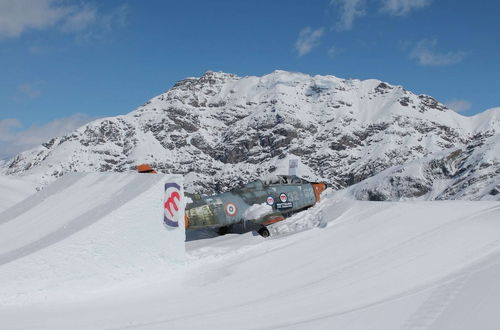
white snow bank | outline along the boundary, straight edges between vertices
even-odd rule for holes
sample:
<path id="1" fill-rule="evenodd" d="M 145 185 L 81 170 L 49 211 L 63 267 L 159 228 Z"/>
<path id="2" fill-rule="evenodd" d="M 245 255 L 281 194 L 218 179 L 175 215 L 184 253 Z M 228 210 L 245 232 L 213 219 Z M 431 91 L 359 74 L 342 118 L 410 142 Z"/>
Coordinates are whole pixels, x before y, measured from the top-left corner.
<path id="1" fill-rule="evenodd" d="M 0 212 L 1 212 L 24 199 L 30 195 L 36 192 L 35 187 L 36 186 L 35 182 L 28 180 L 28 179 L 15 176 L 6 176 L 0 174 Z"/>
<path id="2" fill-rule="evenodd" d="M 19 303 L 42 300 L 79 298 L 91 294 L 99 294 L 106 290 L 125 285 L 129 287 L 163 276 L 183 260 L 185 234 L 182 223 L 180 228 L 169 228 L 164 223 L 164 205 L 165 183 L 177 183 L 182 197 L 182 177 L 161 175 L 94 173 L 80 174 L 67 174 L 40 192 L 0 214 L 0 304 Z M 179 214 L 183 214 L 184 207 L 182 199 L 177 206 Z"/>
<path id="3" fill-rule="evenodd" d="M 273 210 L 272 206 L 271 206 L 266 203 L 261 203 L 263 204 L 254 204 L 247 209 L 243 215 L 243 219 L 246 220 L 255 220 L 273 212 Z"/>
<path id="4" fill-rule="evenodd" d="M 142 288 L 124 288 L 119 292 L 77 303 L 54 302 L 21 306 L 0 306 L 0 318 L 5 329 L 311 329 L 497 329 L 500 298 L 500 207 L 498 202 L 443 201 L 437 202 L 374 202 L 354 201 L 343 197 L 342 193 L 330 191 L 323 195 L 323 199 L 318 205 L 273 226 L 274 237 L 266 239 L 250 234 L 225 236 L 187 243 L 188 261 L 185 267 L 160 281 L 149 282 Z"/>

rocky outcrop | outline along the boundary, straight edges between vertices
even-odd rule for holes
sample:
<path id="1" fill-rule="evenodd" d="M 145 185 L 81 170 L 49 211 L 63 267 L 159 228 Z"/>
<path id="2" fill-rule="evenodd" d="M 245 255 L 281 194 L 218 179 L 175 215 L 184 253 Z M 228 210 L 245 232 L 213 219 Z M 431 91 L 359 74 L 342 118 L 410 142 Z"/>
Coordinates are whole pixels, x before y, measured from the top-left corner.
<path id="1" fill-rule="evenodd" d="M 282 71 L 276 71 L 261 77 L 242 77 L 220 72 L 208 72 L 200 78 L 188 78 L 177 83 L 168 91 L 152 99 L 127 115 L 96 120 L 65 136 L 55 138 L 35 149 L 22 153 L 3 165 L 6 174 L 30 174 L 38 176 L 46 182 L 69 171 L 132 171 L 138 163 L 149 163 L 159 171 L 185 174 L 187 191 L 207 193 L 229 189 L 237 184 L 268 174 L 282 172 L 289 158 L 301 158 L 300 175 L 313 180 L 325 180 L 337 188 L 347 187 L 364 181 L 389 169 L 423 159 L 429 159 L 424 172 L 432 174 L 414 180 L 396 175 L 391 176 L 395 194 L 370 188 L 358 198 L 376 200 L 428 196 L 433 187 L 428 177 L 448 177 L 453 174 L 446 164 L 454 164 L 452 168 L 465 173 L 471 168 L 467 161 L 491 139 L 500 125 L 496 113 L 478 119 L 464 117 L 450 110 L 430 96 L 414 94 L 400 87 L 376 80 L 346 80 L 331 76 L 313 76 Z M 473 176 L 458 183 L 434 198 L 477 198 L 477 194 L 463 187 L 487 180 L 482 176 Z M 486 162 L 493 172 L 498 171 L 498 152 L 492 162 Z M 442 157 L 443 153 L 454 159 L 448 161 Z M 408 187 L 403 191 L 398 191 L 399 187 Z"/>

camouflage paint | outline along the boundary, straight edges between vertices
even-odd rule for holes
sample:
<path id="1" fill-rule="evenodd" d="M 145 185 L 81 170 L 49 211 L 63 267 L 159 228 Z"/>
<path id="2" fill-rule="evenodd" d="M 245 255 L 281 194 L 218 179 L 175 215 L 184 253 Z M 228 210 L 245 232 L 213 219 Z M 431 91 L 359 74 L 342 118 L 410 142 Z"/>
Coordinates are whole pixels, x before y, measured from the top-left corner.
<path id="1" fill-rule="evenodd" d="M 257 223 L 265 223 L 269 222 L 270 218 L 276 218 L 281 215 L 285 216 L 292 213 L 302 210 L 315 204 L 317 200 L 313 184 L 307 181 L 294 176 L 279 176 L 282 182 L 265 184 L 260 180 L 251 182 L 242 187 L 232 191 L 212 196 L 204 197 L 187 205 L 186 210 L 189 228 L 216 227 L 220 227 L 242 222 L 244 220 L 243 215 L 248 208 L 255 204 L 264 204 L 273 201 L 272 207 L 274 212 L 259 219 L 250 219 Z M 284 202 L 279 198 L 286 195 L 286 201 Z"/>

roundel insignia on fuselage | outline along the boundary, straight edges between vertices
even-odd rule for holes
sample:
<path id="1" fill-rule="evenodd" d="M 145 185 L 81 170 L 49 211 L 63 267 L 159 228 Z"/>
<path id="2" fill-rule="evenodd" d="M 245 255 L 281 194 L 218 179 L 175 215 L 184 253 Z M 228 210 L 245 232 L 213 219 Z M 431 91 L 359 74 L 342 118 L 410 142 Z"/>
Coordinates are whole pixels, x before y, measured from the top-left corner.
<path id="1" fill-rule="evenodd" d="M 225 206 L 225 211 L 228 216 L 234 216 L 236 215 L 238 211 L 236 205 L 234 203 L 230 202 L 228 202 Z"/>

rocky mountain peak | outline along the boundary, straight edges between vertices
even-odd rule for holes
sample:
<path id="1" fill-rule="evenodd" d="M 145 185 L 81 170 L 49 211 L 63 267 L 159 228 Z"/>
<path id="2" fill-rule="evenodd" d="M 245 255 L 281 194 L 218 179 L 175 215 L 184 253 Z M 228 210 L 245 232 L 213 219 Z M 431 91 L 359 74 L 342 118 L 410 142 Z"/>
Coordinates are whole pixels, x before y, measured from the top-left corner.
<path id="1" fill-rule="evenodd" d="M 374 79 L 364 80 L 341 79 L 334 76 L 309 75 L 278 70 L 260 77 L 252 76 L 240 77 L 230 73 L 208 71 L 200 77 L 181 80 L 166 92 L 150 100 L 142 106 L 126 115 L 96 120 L 65 136 L 52 139 L 38 148 L 22 153 L 6 164 L 4 171 L 10 174 L 32 174 L 47 182 L 69 171 L 131 171 L 137 163 L 150 163 L 160 171 L 185 174 L 188 191 L 210 192 L 226 190 L 240 183 L 265 175 L 286 172 L 288 158 L 300 158 L 300 175 L 313 180 L 324 180 L 339 188 L 350 186 L 380 173 L 390 168 L 459 148 L 467 148 L 486 135 L 491 136 L 500 129 L 495 112 L 470 118 L 464 117 L 450 110 L 431 96 L 414 94 L 401 87 Z"/>

